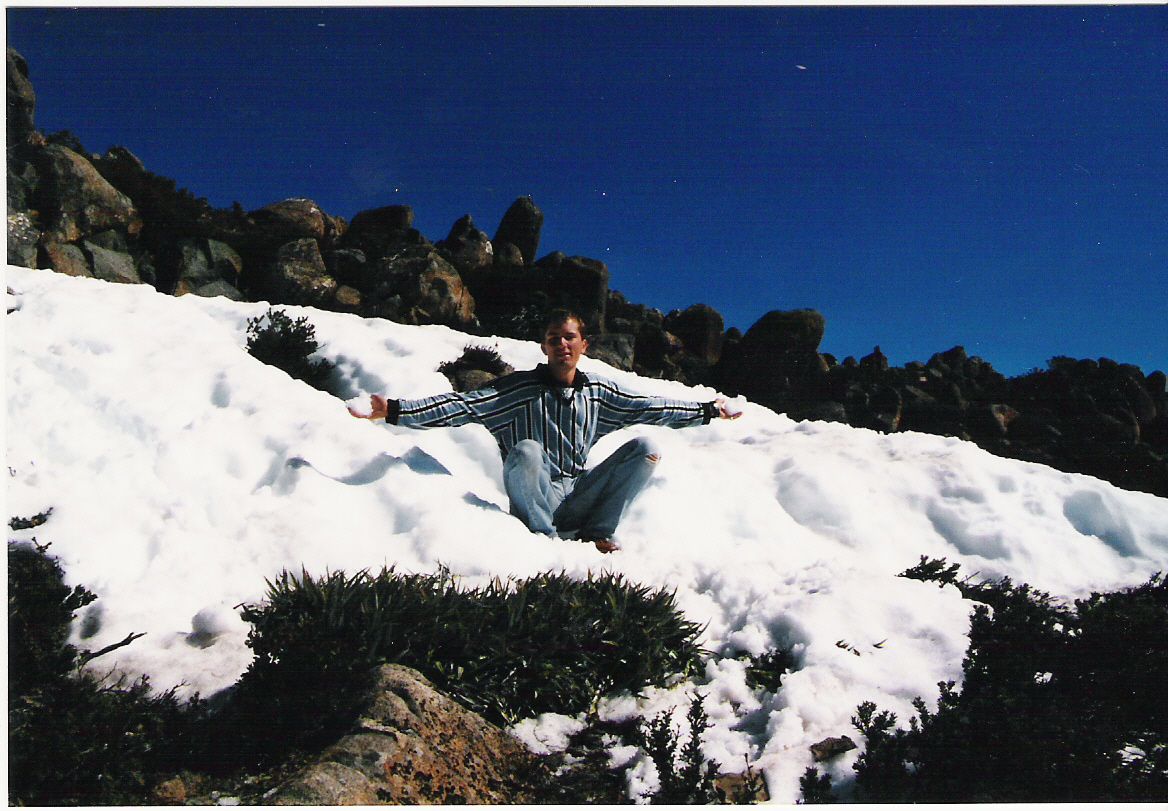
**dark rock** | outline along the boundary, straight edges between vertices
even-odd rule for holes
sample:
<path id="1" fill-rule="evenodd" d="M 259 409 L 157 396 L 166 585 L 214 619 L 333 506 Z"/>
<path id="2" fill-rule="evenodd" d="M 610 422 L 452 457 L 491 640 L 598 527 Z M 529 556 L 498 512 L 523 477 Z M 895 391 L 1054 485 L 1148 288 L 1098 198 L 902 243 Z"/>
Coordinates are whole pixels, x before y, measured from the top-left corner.
<path id="1" fill-rule="evenodd" d="M 520 197 L 511 205 L 502 218 L 492 242 L 498 252 L 500 243 L 505 242 L 510 243 L 519 249 L 523 258 L 523 264 L 530 264 L 534 263 L 538 248 L 544 216 L 530 197 Z"/>
<path id="2" fill-rule="evenodd" d="M 723 346 L 722 359 L 716 370 L 716 378 L 723 389 L 730 393 L 739 393 L 763 405 L 787 412 L 794 418 L 817 401 L 825 398 L 828 381 L 826 364 L 817 351 L 825 326 L 823 315 L 811 310 L 771 311 L 757 321 L 734 348 Z"/>
<path id="3" fill-rule="evenodd" d="M 838 737 L 830 737 L 810 746 L 810 750 L 813 755 L 815 762 L 822 762 L 858 748 L 855 742 L 847 735 Z"/>
<path id="4" fill-rule="evenodd" d="M 608 293 L 608 270 L 603 262 L 585 257 L 561 257 L 559 261 L 529 268 L 498 266 L 466 272 L 463 278 L 476 302 L 476 312 L 484 327 L 523 338 L 539 339 L 531 332 L 542 330 L 542 317 L 552 307 L 566 307 L 576 312 L 587 322 L 591 338 L 603 333 Z M 525 334 L 514 334 L 516 314 L 528 313 L 521 320 Z"/>
<path id="5" fill-rule="evenodd" d="M 825 331 L 825 319 L 818 311 L 804 309 L 791 311 L 771 311 L 764 315 L 749 329 L 744 337 L 744 341 L 764 346 L 769 350 L 780 353 L 797 355 L 816 353 Z"/>
<path id="6" fill-rule="evenodd" d="M 360 249 L 369 261 L 390 255 L 405 248 L 429 245 L 428 241 L 413 227 L 414 213 L 410 206 L 394 205 L 360 212 L 354 216 L 345 233 L 338 243 L 339 247 Z"/>
<path id="7" fill-rule="evenodd" d="M 628 333 L 607 332 L 589 339 L 589 348 L 587 354 L 616 368 L 630 372 L 634 367 L 636 335 Z"/>
<path id="8" fill-rule="evenodd" d="M 647 323 L 637 332 L 634 353 L 637 368 L 649 372 L 660 371 L 665 367 L 667 359 L 672 358 L 685 350 L 680 338 L 662 328 Z"/>
<path id="9" fill-rule="evenodd" d="M 236 301 L 242 301 L 244 296 L 233 286 L 227 282 L 221 279 L 212 281 L 190 291 L 191 295 L 208 298 L 221 296 Z"/>
<path id="10" fill-rule="evenodd" d="M 87 159 L 62 146 L 49 146 L 39 152 L 38 172 L 41 178 L 38 203 L 45 224 L 45 239 L 54 242 L 75 242 L 91 234 L 114 229 L 133 235 L 139 232 L 142 222 L 130 199 L 112 186 Z"/>
<path id="11" fill-rule="evenodd" d="M 383 665 L 354 730 L 323 751 L 316 762 L 296 774 L 264 799 L 276 805 L 419 804 L 492 804 L 532 802 L 527 778 L 535 758 L 514 738 L 439 692 L 417 671 L 398 665 Z"/>
<path id="12" fill-rule="evenodd" d="M 40 257 L 38 261 L 40 267 L 50 268 L 56 272 L 72 276 L 92 277 L 93 273 L 88 260 L 81 248 L 75 245 L 55 242 L 47 242 L 42 244 Z"/>
<path id="13" fill-rule="evenodd" d="M 1006 404 L 985 404 L 978 407 L 970 409 L 966 417 L 966 423 L 972 436 L 978 439 L 984 438 L 988 439 L 999 438 L 1007 436 L 1010 423 L 1018 417 L 1018 412 Z"/>
<path id="14" fill-rule="evenodd" d="M 330 308 L 340 312 L 357 313 L 361 310 L 362 302 L 362 294 L 356 289 L 346 285 L 341 285 L 337 289 L 334 295 L 334 301 Z"/>
<path id="15" fill-rule="evenodd" d="M 303 239 L 312 239 L 322 244 L 331 245 L 343 232 L 344 226 L 343 221 L 328 215 L 320 209 L 314 201 L 306 198 L 291 198 L 262 207 L 247 214 L 253 229 L 252 237 L 265 244 L 280 245 Z"/>
<path id="16" fill-rule="evenodd" d="M 304 238 L 287 243 L 280 248 L 268 278 L 268 288 L 271 292 L 273 303 L 321 307 L 332 299 L 338 286 L 336 280 L 328 275 L 316 239 Z"/>
<path id="17" fill-rule="evenodd" d="M 177 278 L 173 292 L 177 295 L 193 292 L 214 282 L 222 281 L 234 287 L 238 280 L 243 268 L 243 262 L 239 255 L 227 244 L 202 237 L 180 239 L 176 247 L 178 259 Z"/>
<path id="18" fill-rule="evenodd" d="M 328 272 L 341 283 L 360 289 L 372 281 L 367 277 L 369 265 L 365 253 L 358 249 L 348 248 L 329 251 L 322 253 Z"/>
<path id="19" fill-rule="evenodd" d="M 493 264 L 497 267 L 504 268 L 516 268 L 521 269 L 525 267 L 525 260 L 520 248 L 512 243 L 496 240 L 492 245 Z"/>
<path id="20" fill-rule="evenodd" d="M 717 363 L 721 355 L 724 330 L 724 320 L 717 311 L 705 304 L 695 304 L 682 311 L 672 311 L 664 320 L 664 328 L 679 338 L 687 351 L 710 364 Z"/>
<path id="21" fill-rule="evenodd" d="M 951 402 L 943 402 L 915 386 L 905 386 L 901 391 L 903 407 L 900 430 L 952 436 L 960 434 L 963 429 L 964 411 L 961 407 Z"/>
<path id="22" fill-rule="evenodd" d="M 487 234 L 476 227 L 469 213 L 456 221 L 445 240 L 438 242 L 436 246 L 447 260 L 461 273 L 486 268 L 493 264 L 493 246 Z"/>
<path id="23" fill-rule="evenodd" d="M 90 235 L 86 241 L 105 249 L 122 253 L 130 253 L 131 249 L 127 240 L 124 234 L 115 230 L 107 230 L 96 234 Z"/>
<path id="24" fill-rule="evenodd" d="M 476 324 L 476 300 L 457 272 L 432 246 L 416 246 L 372 263 L 370 271 L 373 282 L 363 290 L 364 314 L 387 318 L 410 324 L 442 324 L 458 328 L 470 328 Z"/>
<path id="25" fill-rule="evenodd" d="M 105 281 L 117 283 L 139 284 L 143 281 L 138 274 L 134 260 L 129 254 L 107 249 L 88 241 L 84 241 L 80 244 L 85 254 L 94 277 Z"/>
<path id="26" fill-rule="evenodd" d="M 896 388 L 882 384 L 869 399 L 870 423 L 869 427 L 891 433 L 899 430 L 902 417 L 903 401 L 901 394 Z"/>
<path id="27" fill-rule="evenodd" d="M 890 366 L 888 358 L 884 354 L 879 346 L 876 346 L 870 354 L 861 358 L 858 365 L 861 372 L 865 379 L 874 380 L 879 380 L 880 377 L 889 370 Z"/>
<path id="28" fill-rule="evenodd" d="M 21 155 L 32 156 L 33 149 L 17 147 L 8 149 L 7 174 L 7 202 L 9 213 L 28 212 L 35 207 L 35 200 L 39 183 L 39 175 L 33 163 Z"/>
<path id="29" fill-rule="evenodd" d="M 28 66 L 23 57 L 9 46 L 6 50 L 6 101 L 7 145 L 11 146 L 25 141 L 35 130 L 35 113 L 36 95 L 29 77 Z"/>
<path id="30" fill-rule="evenodd" d="M 36 228 L 31 218 L 26 212 L 20 211 L 8 214 L 7 223 L 7 264 L 31 268 L 37 267 L 37 247 L 40 237 L 40 233 Z"/>
<path id="31" fill-rule="evenodd" d="M 804 409 L 802 415 L 804 419 L 827 422 L 848 423 L 848 414 L 844 404 L 836 401 L 828 400 L 814 403 Z"/>

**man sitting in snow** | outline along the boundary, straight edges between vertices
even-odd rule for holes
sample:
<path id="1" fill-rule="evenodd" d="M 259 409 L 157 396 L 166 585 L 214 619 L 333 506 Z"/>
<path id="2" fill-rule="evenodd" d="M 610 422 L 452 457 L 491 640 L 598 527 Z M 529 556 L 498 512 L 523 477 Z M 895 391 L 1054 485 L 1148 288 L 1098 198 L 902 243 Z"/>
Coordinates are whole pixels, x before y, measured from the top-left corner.
<path id="1" fill-rule="evenodd" d="M 512 512 L 534 532 L 571 537 L 594 543 L 603 554 L 617 550 L 612 537 L 626 507 L 646 484 L 661 456 L 653 439 L 641 436 L 626 443 L 590 472 L 584 469 L 587 454 L 598 438 L 633 423 L 685 427 L 708 423 L 715 417 L 734 420 L 741 413 L 731 413 L 723 399 L 702 403 L 624 393 L 613 381 L 585 374 L 576 367 L 588 347 L 585 320 L 573 312 L 558 309 L 549 316 L 541 346 L 548 363 L 494 380 L 484 388 L 468 393 L 451 392 L 415 400 L 389 400 L 376 394 L 371 397 L 372 413 L 364 415 L 350 408 L 352 416 L 416 428 L 455 426 L 473 422 L 483 425 L 494 435 L 504 458 L 504 483 Z"/>

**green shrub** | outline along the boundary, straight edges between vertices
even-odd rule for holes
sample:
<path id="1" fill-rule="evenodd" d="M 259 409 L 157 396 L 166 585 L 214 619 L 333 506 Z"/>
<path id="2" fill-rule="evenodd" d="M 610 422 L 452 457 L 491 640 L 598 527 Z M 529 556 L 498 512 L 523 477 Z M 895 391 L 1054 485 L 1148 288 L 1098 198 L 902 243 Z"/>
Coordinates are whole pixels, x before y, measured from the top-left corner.
<path id="1" fill-rule="evenodd" d="M 181 703 L 171 691 L 155 695 L 144 677 L 135 682 L 100 680 L 78 669 L 79 664 L 92 656 L 68 644 L 69 626 L 76 611 L 98 598 L 82 586 L 66 587 L 58 561 L 46 554 L 46 547 L 9 542 L 8 549 L 9 673 L 9 803 L 27 805 L 120 804 L 142 802 L 154 778 L 172 771 L 191 748 L 195 723 L 203 708 L 200 702 Z"/>
<path id="2" fill-rule="evenodd" d="M 501 357 L 494 348 L 476 345 L 468 345 L 464 347 L 463 353 L 457 360 L 444 362 L 437 367 L 437 371 L 448 376 L 459 369 L 476 369 L 485 371 L 498 376 L 507 372 L 512 369 Z"/>
<path id="3" fill-rule="evenodd" d="M 792 671 L 795 666 L 795 659 L 791 649 L 785 649 L 781 648 L 767 651 L 757 656 L 748 656 L 745 674 L 747 683 L 750 688 L 756 690 L 762 689 L 772 693 L 777 693 L 781 687 L 783 676 Z"/>
<path id="4" fill-rule="evenodd" d="M 687 713 L 688 735 L 679 750 L 679 734 L 672 725 L 669 711 L 665 711 L 642 725 L 639 730 L 639 745 L 649 754 L 657 770 L 659 786 L 650 799 L 653 804 L 713 804 L 725 799 L 714 783 L 720 765 L 714 761 L 705 762 L 701 749 L 701 736 L 710 725 L 703 704 L 703 696 L 694 695 Z"/>
<path id="5" fill-rule="evenodd" d="M 1168 681 L 1168 585 L 1159 574 L 1138 587 L 1092 596 L 1069 607 L 1024 584 L 1016 587 L 1007 579 L 977 583 L 956 579 L 956 567 L 925 559 L 904 576 L 955 585 L 977 603 L 973 613 L 962 688 L 958 691 L 952 682 L 941 683 L 938 707 L 932 713 L 918 697 L 908 730 L 896 726 L 896 716 L 865 701 L 852 722 L 867 739 L 866 751 L 856 760 L 857 796 L 861 800 L 907 802 L 997 802 L 1146 801 L 1168 797 L 1168 715 L 1163 688 Z"/>
<path id="6" fill-rule="evenodd" d="M 575 713 L 587 710 L 606 692 L 664 684 L 672 675 L 692 670 L 702 654 L 695 641 L 700 628 L 682 617 L 671 594 L 628 583 L 619 575 L 575 580 L 564 575 L 545 574 L 519 581 L 494 581 L 481 589 L 461 589 L 448 572 L 408 576 L 385 568 L 378 575 L 332 573 L 318 579 L 284 573 L 270 584 L 265 603 L 244 608 L 242 616 L 254 626 L 248 637 L 256 658 L 239 683 L 233 713 L 249 720 L 255 754 L 276 752 L 283 746 L 308 747 L 349 724 L 371 669 L 382 662 L 399 663 L 418 669 L 438 687 L 491 720 L 502 724 L 546 712 Z"/>
<path id="7" fill-rule="evenodd" d="M 295 379 L 301 380 L 322 391 L 328 391 L 327 385 L 335 365 L 326 359 L 311 360 L 310 356 L 320 347 L 315 338 L 315 329 L 304 316 L 294 320 L 283 311 L 269 309 L 266 314 L 249 320 L 247 326 L 247 349 L 250 354 L 262 362 L 279 368 Z"/>

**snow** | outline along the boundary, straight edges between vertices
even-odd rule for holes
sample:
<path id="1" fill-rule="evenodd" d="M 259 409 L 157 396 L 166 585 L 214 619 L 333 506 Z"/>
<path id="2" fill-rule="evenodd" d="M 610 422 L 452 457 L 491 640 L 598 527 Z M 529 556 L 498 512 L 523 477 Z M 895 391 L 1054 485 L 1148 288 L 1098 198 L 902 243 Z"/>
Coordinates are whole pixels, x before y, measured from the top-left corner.
<path id="1" fill-rule="evenodd" d="M 444 565 L 471 587 L 495 576 L 524 577 L 551 570 L 578 577 L 612 570 L 636 582 L 674 589 L 687 617 L 705 626 L 701 643 L 714 654 L 700 678 L 641 696 L 612 695 L 599 706 L 605 717 L 651 716 L 675 708 L 679 728 L 693 691 L 703 694 L 713 727 L 704 735 L 704 753 L 733 770 L 748 760 L 765 774 L 773 800 L 793 802 L 813 743 L 846 733 L 863 745 L 848 719 L 865 699 L 908 718 L 914 695 L 935 704 L 938 681 L 959 679 L 972 605 L 956 589 L 895 577 L 925 555 L 961 563 L 963 575 L 1004 576 L 1068 598 L 1133 585 L 1168 567 L 1168 499 L 1122 490 L 1096 479 L 990 455 L 957 439 L 910 433 L 890 435 L 829 423 L 797 422 L 745 401 L 743 418 L 691 429 L 635 428 L 603 439 L 591 453 L 593 465 L 634 434 L 653 434 L 665 451 L 654 478 L 617 533 L 622 551 L 602 556 L 592 546 L 535 536 L 508 514 L 497 447 L 482 427 L 419 431 L 352 419 L 343 403 L 253 359 L 245 351 L 246 321 L 267 311 L 267 304 L 162 295 L 151 289 L 9 267 L 5 338 L 8 516 L 30 516 L 52 507 L 49 522 L 8 536 L 36 539 L 61 558 L 69 582 L 84 584 L 100 597 L 76 622 L 75 642 L 95 650 L 142 631 L 147 635 L 97 661 L 207 696 L 234 683 L 251 659 L 237 605 L 262 599 L 266 580 L 286 569 L 313 573 L 394 566 L 400 571 L 431 572 Z M 467 343 L 492 344 L 517 369 L 540 361 L 538 345 L 504 338 L 478 339 L 438 326 L 415 327 L 298 307 L 284 307 L 294 317 L 307 314 L 353 403 L 373 394 L 420 396 L 450 389 L 435 367 L 458 356 Z M 798 664 L 777 695 L 749 690 L 739 652 L 758 654 L 777 646 L 793 646 Z M 512 731 L 534 749 L 560 748 L 580 720 L 552 715 L 520 722 Z M 717 392 L 633 376 L 586 358 L 580 368 L 609 375 L 635 390 L 709 401 Z M 656 780 L 650 763 L 638 762 L 628 778 L 634 796 Z M 858 749 L 824 766 L 845 789 Z"/>

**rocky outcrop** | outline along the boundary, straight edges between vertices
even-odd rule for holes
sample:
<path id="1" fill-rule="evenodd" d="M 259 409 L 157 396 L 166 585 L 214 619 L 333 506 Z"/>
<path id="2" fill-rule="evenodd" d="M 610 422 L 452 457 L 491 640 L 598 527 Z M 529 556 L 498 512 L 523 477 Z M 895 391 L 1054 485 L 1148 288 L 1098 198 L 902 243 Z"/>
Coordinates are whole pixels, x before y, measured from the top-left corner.
<path id="1" fill-rule="evenodd" d="M 498 254 L 500 244 L 505 243 L 512 245 L 518 249 L 522 257 L 522 264 L 529 265 L 534 263 L 539 245 L 544 215 L 529 196 L 519 198 L 507 209 L 492 240 Z"/>
<path id="2" fill-rule="evenodd" d="M 332 805 L 518 803 L 533 801 L 526 780 L 535 759 L 517 740 L 439 692 L 417 671 L 398 665 L 382 665 L 360 717 L 351 733 L 326 749 L 317 760 L 267 795 L 264 801 L 277 805 Z"/>
<path id="3" fill-rule="evenodd" d="M 817 351 L 825 330 L 825 318 L 814 310 L 779 311 L 775 310 L 762 316 L 730 350 L 723 353 L 717 372 L 717 381 L 729 392 L 740 394 L 758 402 L 767 403 L 800 418 L 807 416 L 825 396 L 828 366 L 826 361 Z"/>
<path id="4" fill-rule="evenodd" d="M 142 223 L 130 199 L 107 182 L 87 159 L 65 147 L 50 144 L 37 152 L 37 168 L 40 181 L 38 200 L 46 242 L 73 243 L 88 235 L 111 229 L 117 229 L 130 236 L 137 235 Z"/>
<path id="5" fill-rule="evenodd" d="M 436 246 L 442 254 L 460 273 L 473 272 L 485 269 L 494 263 L 494 252 L 492 244 L 486 234 L 475 226 L 472 217 L 468 214 L 456 221 L 445 240 L 439 242 Z"/>
<path id="6" fill-rule="evenodd" d="M 25 141 L 34 131 L 36 95 L 28 74 L 28 66 L 23 57 L 12 48 L 6 48 L 6 110 L 7 144 L 9 146 Z"/>
<path id="7" fill-rule="evenodd" d="M 354 216 L 345 235 L 339 242 L 339 247 L 360 249 L 368 258 L 383 257 L 404 247 L 427 244 L 427 240 L 413 227 L 414 211 L 408 206 L 395 205 L 360 212 Z"/>

